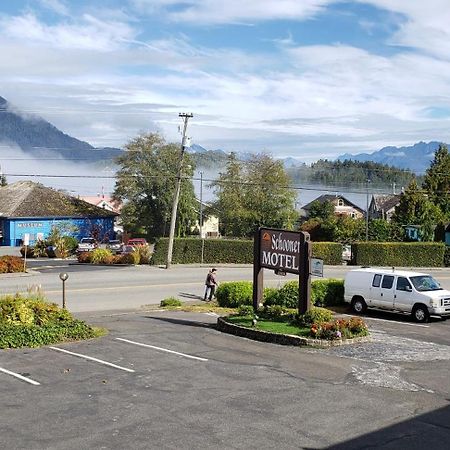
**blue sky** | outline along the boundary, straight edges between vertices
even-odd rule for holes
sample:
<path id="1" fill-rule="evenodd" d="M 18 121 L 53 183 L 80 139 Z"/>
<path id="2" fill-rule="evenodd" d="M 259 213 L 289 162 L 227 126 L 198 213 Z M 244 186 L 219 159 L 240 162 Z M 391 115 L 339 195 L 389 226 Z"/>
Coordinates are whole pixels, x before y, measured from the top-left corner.
<path id="1" fill-rule="evenodd" d="M 321 158 L 333 158 L 343 153 L 371 152 L 388 145 L 410 145 L 421 140 L 450 141 L 450 2 L 443 0 L 362 0 L 355 1 L 297 0 L 15 0 L 0 2 L 0 94 L 23 111 L 39 114 L 67 133 L 97 146 L 121 146 L 141 132 L 158 131 L 169 141 L 180 142 L 178 112 L 193 112 L 188 133 L 194 142 L 209 149 L 269 152 L 278 157 L 292 156 L 307 163 Z"/>

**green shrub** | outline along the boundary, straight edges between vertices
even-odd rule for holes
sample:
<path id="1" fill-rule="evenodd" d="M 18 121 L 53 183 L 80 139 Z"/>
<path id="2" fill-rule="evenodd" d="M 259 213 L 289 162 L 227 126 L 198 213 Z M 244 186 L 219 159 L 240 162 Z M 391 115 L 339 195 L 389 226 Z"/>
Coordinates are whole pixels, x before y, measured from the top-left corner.
<path id="1" fill-rule="evenodd" d="M 278 304 L 278 294 L 279 290 L 277 288 L 269 287 L 265 287 L 263 291 L 263 304 L 266 305 L 274 305 Z"/>
<path id="2" fill-rule="evenodd" d="M 328 322 L 332 320 L 333 315 L 331 311 L 327 309 L 319 307 L 313 307 L 304 314 L 296 317 L 297 322 L 303 326 L 311 326 L 314 324 L 320 324 Z"/>
<path id="3" fill-rule="evenodd" d="M 336 279 L 325 279 L 323 280 L 316 280 L 312 281 L 311 286 L 311 300 L 314 305 L 319 306 L 334 306 L 344 304 L 344 281 Z"/>
<path id="4" fill-rule="evenodd" d="M 0 348 L 38 347 L 44 345 L 48 345 L 67 340 L 78 340 L 92 338 L 99 335 L 96 331 L 84 322 L 77 320 L 58 324 L 49 324 L 41 326 L 35 325 L 21 325 L 5 324 L 0 327 Z"/>
<path id="5" fill-rule="evenodd" d="M 221 283 L 218 288 L 216 292 L 216 296 L 219 306 L 224 307 L 228 307 L 235 308 L 241 305 L 251 305 L 253 301 L 253 287 L 252 282 L 246 281 L 239 281 L 235 282 L 231 282 Z"/>
<path id="6" fill-rule="evenodd" d="M 274 319 L 278 319 L 282 317 L 284 317 L 290 314 L 290 310 L 282 306 L 278 305 L 273 305 L 269 306 L 265 306 L 263 312 L 262 310 L 262 315 L 267 318 Z"/>
<path id="7" fill-rule="evenodd" d="M 71 236 L 64 236 L 63 239 L 65 243 L 65 247 L 66 247 L 69 254 L 74 254 L 76 251 L 78 247 L 78 241 L 75 237 Z"/>
<path id="8" fill-rule="evenodd" d="M 342 244 L 334 242 L 312 242 L 312 251 L 313 257 L 323 259 L 324 264 L 331 265 L 342 265 L 342 254 L 343 248 Z"/>
<path id="9" fill-rule="evenodd" d="M 169 297 L 165 299 L 164 299 L 160 302 L 160 306 L 163 307 L 169 307 L 169 306 L 173 307 L 177 307 L 182 306 L 183 303 L 177 298 L 173 297 Z"/>
<path id="10" fill-rule="evenodd" d="M 97 248 L 92 251 L 91 262 L 91 263 L 96 264 L 112 264 L 114 258 L 112 253 L 109 249 Z"/>
<path id="11" fill-rule="evenodd" d="M 74 319 L 68 310 L 60 308 L 55 304 L 47 302 L 36 296 L 25 297 L 20 295 L 7 295 L 0 298 L 0 348 L 36 347 L 70 339 L 84 339 L 98 336 L 97 332 L 84 322 Z"/>
<path id="12" fill-rule="evenodd" d="M 33 251 L 34 257 L 44 257 L 48 256 L 47 251 L 48 244 L 47 241 L 41 240 L 37 240 L 33 248 Z"/>
<path id="13" fill-rule="evenodd" d="M 449 267 L 450 265 L 450 246 L 446 246 L 444 256 L 444 263 L 445 267 Z"/>
<path id="14" fill-rule="evenodd" d="M 254 315 L 254 311 L 253 306 L 249 305 L 240 305 L 238 308 L 238 315 L 241 316 L 252 316 Z"/>
<path id="15" fill-rule="evenodd" d="M 353 258 L 356 265 L 390 266 L 399 267 L 412 267 L 416 266 L 429 267 L 442 267 L 444 263 L 445 244 L 434 242 L 403 243 L 393 242 L 359 242 L 352 245 Z"/>

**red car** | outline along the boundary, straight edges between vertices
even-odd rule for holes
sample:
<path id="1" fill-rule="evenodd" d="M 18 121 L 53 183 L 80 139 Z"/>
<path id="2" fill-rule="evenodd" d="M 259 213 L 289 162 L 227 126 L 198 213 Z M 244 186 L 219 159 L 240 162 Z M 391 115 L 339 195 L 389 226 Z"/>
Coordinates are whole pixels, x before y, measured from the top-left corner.
<path id="1" fill-rule="evenodd" d="M 132 238 L 128 240 L 128 245 L 134 246 L 143 245 L 148 245 L 148 244 L 145 238 Z"/>

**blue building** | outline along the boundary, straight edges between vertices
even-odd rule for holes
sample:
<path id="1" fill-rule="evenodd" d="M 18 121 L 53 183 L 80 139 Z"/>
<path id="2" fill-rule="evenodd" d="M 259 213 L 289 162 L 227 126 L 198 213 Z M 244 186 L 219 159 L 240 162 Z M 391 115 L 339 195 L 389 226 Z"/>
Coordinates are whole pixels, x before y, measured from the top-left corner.
<path id="1" fill-rule="evenodd" d="M 29 235 L 29 244 L 33 245 L 37 240 L 46 240 L 54 226 L 60 226 L 71 230 L 68 234 L 80 239 L 87 236 L 92 236 L 100 241 L 104 241 L 114 238 L 114 219 L 118 214 L 93 205 L 82 200 L 30 181 L 21 181 L 0 187 L 0 220 L 1 246 L 18 246 L 22 245 L 25 233 Z"/>

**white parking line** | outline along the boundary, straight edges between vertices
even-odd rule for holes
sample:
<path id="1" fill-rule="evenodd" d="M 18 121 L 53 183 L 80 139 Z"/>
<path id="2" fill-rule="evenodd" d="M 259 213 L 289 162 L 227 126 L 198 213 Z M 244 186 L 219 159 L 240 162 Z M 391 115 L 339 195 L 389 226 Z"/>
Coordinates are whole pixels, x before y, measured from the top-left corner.
<path id="1" fill-rule="evenodd" d="M 136 372 L 132 369 L 130 369 L 125 367 L 119 366 L 109 362 L 95 358 L 85 355 L 72 352 L 71 352 L 67 350 L 55 347 L 48 347 L 48 348 L 75 356 L 88 360 L 100 363 L 101 364 L 115 368 L 129 372 Z"/>
<path id="2" fill-rule="evenodd" d="M 173 354 L 184 357 L 201 361 L 208 361 L 208 359 L 194 356 L 174 351 L 171 350 L 158 347 L 147 344 L 137 342 L 126 339 L 120 338 L 115 338 L 118 340 L 128 343 L 140 346 L 154 349 Z"/>
<path id="3" fill-rule="evenodd" d="M 208 312 L 204 313 L 204 314 L 215 317 L 219 317 L 219 315 L 213 312 Z"/>
<path id="4" fill-rule="evenodd" d="M 410 326 L 417 327 L 424 327 L 428 329 L 429 325 L 418 324 L 403 322 L 401 322 L 393 320 L 389 320 L 385 319 L 375 318 L 365 316 L 361 318 L 365 319 L 363 320 L 381 321 L 383 322 L 392 323 Z M 348 317 L 356 317 L 348 314 L 340 314 L 340 315 Z"/>
<path id="5" fill-rule="evenodd" d="M 40 383 L 36 381 L 21 375 L 16 373 L 0 367 L 0 372 L 2 372 L 17 378 L 21 380 L 29 383 L 33 385 L 40 385 Z"/>

